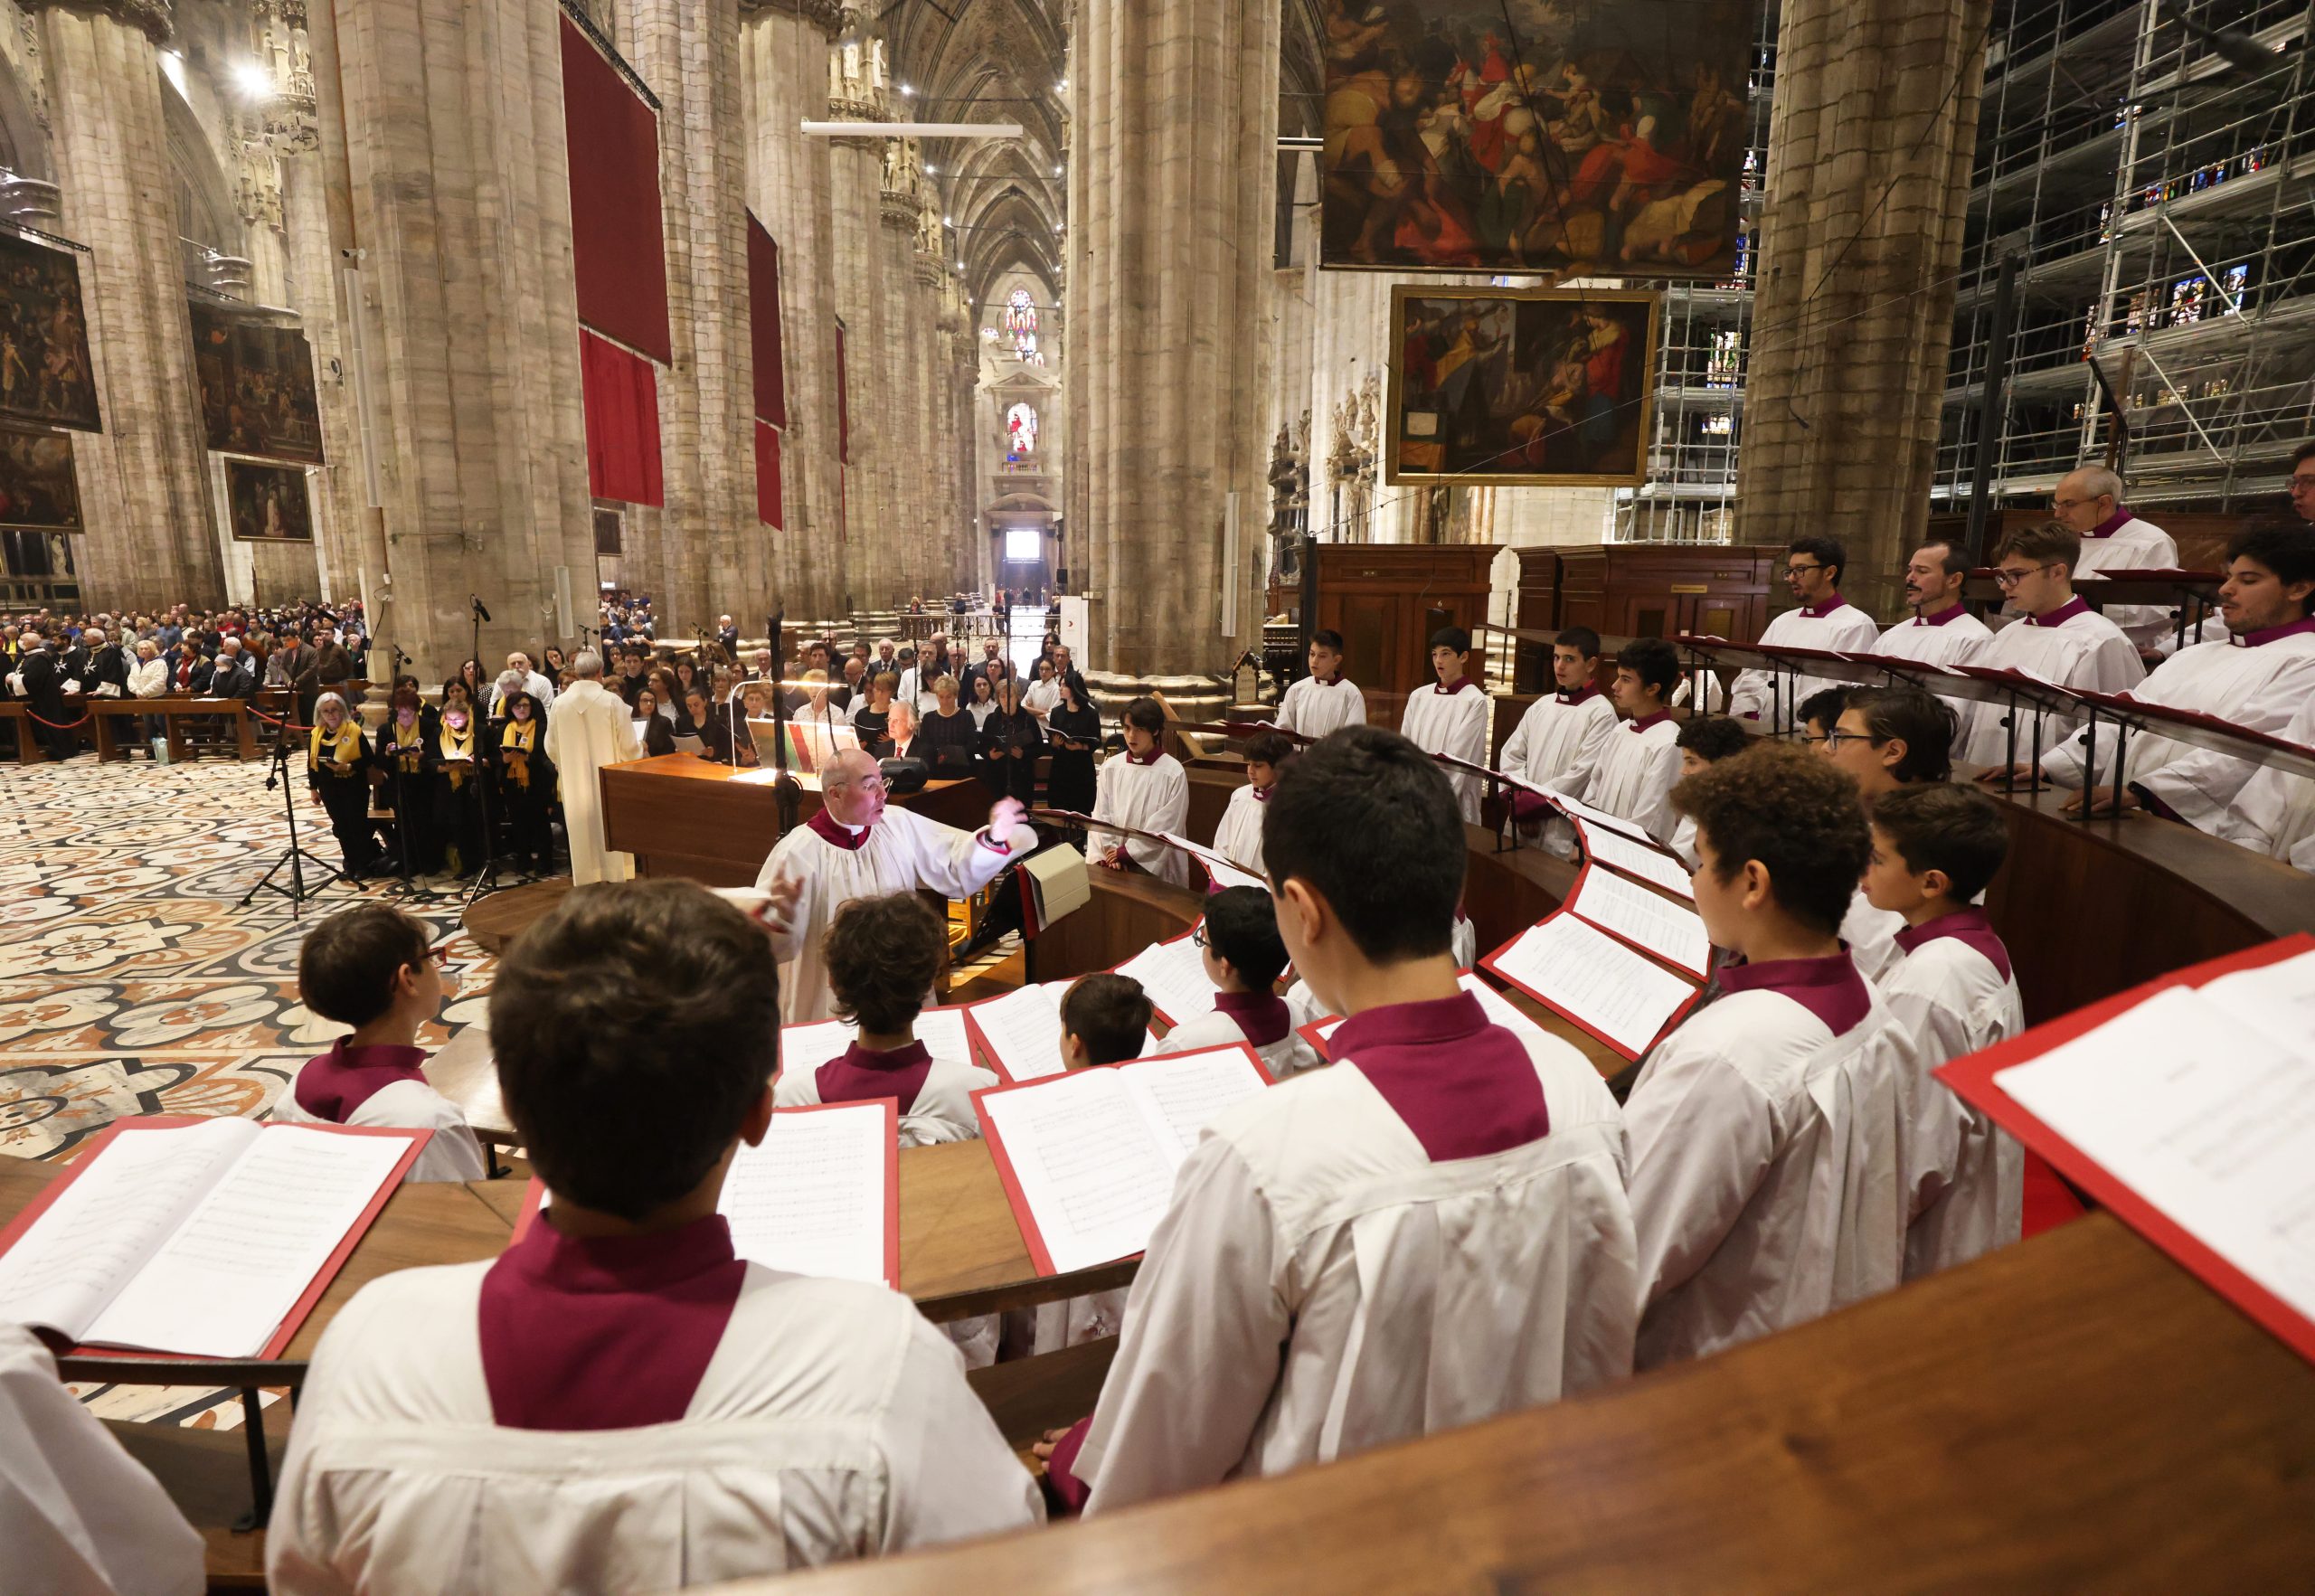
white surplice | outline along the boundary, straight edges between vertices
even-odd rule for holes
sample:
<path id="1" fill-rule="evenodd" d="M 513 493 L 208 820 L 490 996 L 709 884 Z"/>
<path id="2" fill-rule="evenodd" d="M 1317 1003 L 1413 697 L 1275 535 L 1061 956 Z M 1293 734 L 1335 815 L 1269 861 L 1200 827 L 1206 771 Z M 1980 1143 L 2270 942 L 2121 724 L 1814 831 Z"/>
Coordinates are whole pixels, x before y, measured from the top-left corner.
<path id="1" fill-rule="evenodd" d="M 1211 1010 L 1173 1028 L 1153 1051 L 1152 1056 L 1186 1053 L 1208 1048 L 1244 1044 L 1252 1048 L 1275 1081 L 1322 1065 L 1327 1062 L 1313 1046 L 1298 1034 L 1299 1027 L 1319 1016 L 1289 1000 L 1289 1029 L 1281 1039 L 1263 1044 L 1252 1044 L 1233 1017 L 1218 1010 Z"/>
<path id="2" fill-rule="evenodd" d="M 1669 793 L 1680 778 L 1680 751 L 1677 744 L 1678 727 L 1666 713 L 1660 712 L 1644 721 L 1624 721 L 1605 741 L 1577 797 L 1584 803 L 1639 825 L 1658 843 L 1667 843 L 1677 831 L 1678 817 L 1669 803 Z"/>
<path id="3" fill-rule="evenodd" d="M 53 1357 L 30 1331 L 15 1324 L 0 1324 L 0 1588 L 43 1596 L 197 1596 L 206 1589 L 203 1541 L 153 1477 L 61 1382 Z"/>
<path id="4" fill-rule="evenodd" d="M 1932 618 L 1917 614 L 1884 630 L 1872 648 L 1875 654 L 1936 665 L 1975 663 L 1976 656 L 1992 634 L 1984 622 L 1958 603 Z"/>
<path id="5" fill-rule="evenodd" d="M 1880 628 L 1869 615 L 1836 594 L 1822 602 L 1788 610 L 1772 619 L 1758 638 L 1762 646 L 1856 652 L 1872 652 L 1879 641 Z M 1802 675 L 1796 678 L 1781 671 L 1746 670 L 1739 673 L 1730 689 L 1727 713 L 1782 725 L 1801 702 L 1826 687 L 1847 685 Z"/>
<path id="6" fill-rule="evenodd" d="M 630 880 L 635 873 L 632 855 L 606 848 L 599 776 L 600 767 L 638 760 L 643 753 L 628 705 L 598 681 L 581 677 L 562 694 L 549 719 L 543 741 L 546 757 L 555 767 L 567 826 L 573 885 Z"/>
<path id="7" fill-rule="evenodd" d="M 2095 573 L 2119 574 L 2131 570 L 2178 570 L 2180 564 L 2175 540 L 2159 527 L 2119 510 L 2120 523 L 2111 531 L 2083 535 L 2080 558 L 2073 571 L 2076 576 Z M 2105 605 L 2101 612 L 2121 629 L 2137 649 L 2152 649 L 2176 632 L 2173 607 L 2165 605 Z"/>
<path id="8" fill-rule="evenodd" d="M 1355 684 L 1339 675 L 1328 684 L 1308 675 L 1290 685 L 1272 720 L 1280 728 L 1315 740 L 1344 726 L 1366 723 L 1366 711 L 1363 694 Z"/>
<path id="9" fill-rule="evenodd" d="M 809 824 L 798 826 L 780 840 L 761 867 L 756 884 L 766 891 L 782 874 L 800 882 L 802 890 L 785 933 L 774 937 L 780 971 L 783 1024 L 795 1025 L 829 1017 L 835 1013 L 820 946 L 838 908 L 859 899 L 927 889 L 951 899 L 964 899 L 988 884 L 1015 855 L 1034 848 L 1034 834 L 1023 826 L 1002 849 L 984 835 L 951 828 L 897 805 L 887 806 L 861 846 L 846 849 L 831 843 Z"/>
<path id="10" fill-rule="evenodd" d="M 1646 1369 L 1706 1355 L 1808 1320 L 1899 1282 L 1904 1242 L 1903 1087 L 1911 1072 L 1904 1033 L 1876 996 L 1859 1021 L 1838 1035 L 1808 1006 L 1778 990 L 1730 990 L 1691 1017 L 1649 1054 L 1624 1107 L 1633 1160 L 1630 1186 L 1644 1306 L 1634 1363 Z"/>
<path id="11" fill-rule="evenodd" d="M 1901 914 L 1873 908 L 1860 884 L 1837 932 L 1861 974 L 1876 985 L 1903 957 L 1895 938 L 1904 923 Z"/>
<path id="12" fill-rule="evenodd" d="M 1094 818 L 1156 835 L 1186 833 L 1189 791 L 1182 766 L 1171 754 L 1160 752 L 1148 763 L 1139 762 L 1129 754 L 1114 754 L 1098 768 Z M 1176 886 L 1189 885 L 1188 857 L 1178 849 L 1166 844 L 1094 832 L 1089 845 L 1096 850 L 1116 845 L 1143 870 Z"/>
<path id="13" fill-rule="evenodd" d="M 584 1432 L 499 1427 L 483 1368 L 477 1303 L 489 1262 L 403 1270 L 365 1286 L 325 1332 L 304 1390 L 269 1530 L 268 1572 L 274 1591 L 298 1596 L 494 1596 L 497 1592 L 665 1591 L 902 1551 L 1034 1525 L 1044 1516 L 1037 1489 L 964 1379 L 959 1354 L 905 1298 L 877 1286 L 789 1275 L 751 1264 L 725 1330 L 681 1421 Z"/>
<path id="14" fill-rule="evenodd" d="M 2145 677 L 2144 667 L 2134 647 L 2115 625 L 2075 599 L 2046 617 L 2018 619 L 1994 633 L 1970 664 L 1980 667 L 2014 669 L 2052 685 L 2117 694 L 2134 687 Z M 2008 760 L 2008 704 L 1953 702 L 1961 722 L 1953 755 L 1957 760 L 1981 766 L 1996 766 Z M 2084 718 L 2068 713 L 2040 714 L 2040 746 L 2045 754 L 2073 733 Z M 2021 704 L 2015 756 L 2020 764 L 2033 760 L 2035 711 Z"/>
<path id="15" fill-rule="evenodd" d="M 403 1177 L 407 1183 L 486 1179 L 488 1168 L 479 1146 L 461 1110 L 423 1081 L 397 1081 L 373 1092 L 342 1122 L 349 1126 L 430 1129 L 432 1134 Z M 332 1123 L 307 1113 L 297 1100 L 295 1079 L 266 1112 L 270 1122 L 294 1124 Z"/>
<path id="16" fill-rule="evenodd" d="M 1614 1100 L 1590 1062 L 1555 1037 L 1525 1037 L 1547 1105 L 1549 1134 L 1498 1153 L 1437 1163 L 1352 1058 L 1295 1077 L 1217 1114 L 1176 1176 L 1171 1203 L 1132 1285 L 1120 1344 L 1073 1471 L 1091 1486 L 1090 1515 L 1236 1478 L 1269 1476 L 1604 1386 L 1630 1371 L 1635 1283 L 1622 1128 Z"/>
<path id="17" fill-rule="evenodd" d="M 1931 1073 L 1944 1063 L 1984 1050 L 2017 1034 L 2025 1026 L 2021 996 L 2014 977 L 1977 948 L 1953 937 L 1933 936 L 1916 944 L 1877 985 L 1885 1000 L 1913 1045 L 1906 1113 L 1910 1221 L 1904 1278 L 1915 1280 L 2020 1239 L 2024 1154 L 2020 1145 Z"/>
<path id="18" fill-rule="evenodd" d="M 971 1093 L 1003 1084 L 997 1073 L 969 1061 L 933 1054 L 926 1075 L 909 1110 L 899 1116 L 897 1146 L 902 1148 L 980 1138 L 982 1132 Z M 814 1106 L 821 1102 L 817 1067 L 783 1072 L 775 1085 L 775 1106 L 782 1108 Z"/>
<path id="19" fill-rule="evenodd" d="M 2246 729 L 2281 736 L 2301 708 L 2315 699 L 2315 621 L 2240 638 L 2197 645 L 2174 654 L 2128 692 L 2131 700 L 2211 715 Z M 2253 761 L 2156 735 L 2136 735 L 2129 740 L 2124 783 L 2140 787 L 2182 820 L 2213 833 L 2258 768 Z M 2074 789 L 2085 785 L 2086 729 L 2045 755 L 2041 769 L 2055 784 Z M 2097 785 L 2114 781 L 2115 727 L 2102 722 L 2097 743 Z"/>
<path id="20" fill-rule="evenodd" d="M 2273 769 L 2262 769 L 2244 784 L 2218 826 L 2218 835 L 2226 840 L 2290 863 L 2301 871 L 2315 872 L 2315 779 Z M 2302 747 L 2315 747 L 2315 697 L 2306 701 L 2278 735 Z"/>
<path id="21" fill-rule="evenodd" d="M 1265 874 L 1262 842 L 1262 824 L 1267 803 L 1249 783 L 1233 791 L 1212 839 L 1212 850 L 1255 874 Z"/>
<path id="22" fill-rule="evenodd" d="M 1410 693 L 1403 713 L 1402 733 L 1429 754 L 1444 754 L 1481 767 L 1488 766 L 1493 702 L 1476 683 L 1465 677 L 1454 692 L 1444 691 L 1436 682 Z M 1479 822 L 1483 779 L 1450 767 L 1442 767 L 1456 794 L 1465 823 Z"/>
<path id="23" fill-rule="evenodd" d="M 1497 768 L 1512 778 L 1555 791 L 1579 794 L 1605 742 L 1617 728 L 1618 717 L 1609 696 L 1588 685 L 1575 697 L 1555 691 L 1542 695 L 1529 708 L 1503 746 Z M 1561 857 L 1573 857 L 1575 836 L 1567 820 L 1554 815 L 1545 821 L 1542 845 Z"/>

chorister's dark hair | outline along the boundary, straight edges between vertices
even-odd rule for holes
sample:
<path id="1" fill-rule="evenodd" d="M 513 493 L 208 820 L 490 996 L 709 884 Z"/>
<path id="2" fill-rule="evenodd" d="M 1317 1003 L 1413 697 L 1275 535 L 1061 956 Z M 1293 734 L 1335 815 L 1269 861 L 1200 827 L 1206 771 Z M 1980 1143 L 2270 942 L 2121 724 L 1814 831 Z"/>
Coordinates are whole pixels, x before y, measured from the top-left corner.
<path id="1" fill-rule="evenodd" d="M 1829 732 L 1835 728 L 1853 690 L 1847 686 L 1832 686 L 1819 690 L 1801 701 L 1797 709 L 1797 722 L 1804 726 L 1812 722 Z"/>
<path id="2" fill-rule="evenodd" d="M 1231 966 L 1252 991 L 1268 991 L 1286 968 L 1290 958 L 1277 929 L 1274 901 L 1266 890 L 1243 885 L 1209 895 L 1205 902 L 1205 933 L 1214 953 Z"/>
<path id="3" fill-rule="evenodd" d="M 1715 762 L 1742 751 L 1753 740 L 1741 722 L 1730 716 L 1723 714 L 1693 715 L 1680 725 L 1675 739 L 1677 748 L 1691 751 L 1706 762 Z"/>
<path id="4" fill-rule="evenodd" d="M 1244 756 L 1249 764 L 1259 763 L 1269 765 L 1275 770 L 1282 767 L 1294 752 L 1296 744 L 1282 733 L 1271 731 L 1256 732 L 1246 743 Z"/>
<path id="5" fill-rule="evenodd" d="M 1971 902 L 1985 890 L 2005 860 L 2009 842 L 2008 824 L 1997 801 L 1974 788 L 1939 781 L 1902 788 L 1876 796 L 1870 802 L 1870 824 L 1882 832 L 1912 874 L 1941 871 L 1950 881 L 1949 895 L 1959 902 Z"/>
<path id="6" fill-rule="evenodd" d="M 2315 527 L 2294 522 L 2267 521 L 2244 529 L 2230 541 L 2225 554 L 2227 563 L 2245 557 L 2268 569 L 2285 585 L 2315 579 Z M 2301 602 L 2302 613 L 2315 611 L 2315 594 Z"/>
<path id="7" fill-rule="evenodd" d="M 1996 563 L 2012 554 L 2041 563 L 2063 562 L 2068 566 L 2070 574 L 2080 566 L 2081 538 L 2062 523 L 2053 520 L 2019 526 L 2004 534 L 1990 556 Z"/>
<path id="8" fill-rule="evenodd" d="M 2311 458 L 2315 458 L 2315 440 L 2301 445 L 2295 451 L 2291 459 L 2291 465 L 2293 468 Z"/>
<path id="9" fill-rule="evenodd" d="M 1696 821 L 1700 844 L 1710 848 L 1720 881 L 1732 880 L 1749 861 L 1759 861 L 1768 871 L 1772 892 L 1780 907 L 1803 923 L 1828 936 L 1839 926 L 1849 907 L 1869 857 L 1870 843 L 1856 783 L 1846 772 L 1791 744 L 1764 742 L 1680 780 L 1670 795 L 1675 807 Z"/>
<path id="10" fill-rule="evenodd" d="M 1597 631 L 1591 628 L 1583 626 L 1572 626 L 1561 629 L 1554 639 L 1554 647 L 1563 646 L 1572 647 L 1584 659 L 1597 658 L 1602 650 L 1602 640 Z"/>
<path id="11" fill-rule="evenodd" d="M 1143 696 L 1130 701 L 1122 712 L 1121 720 L 1124 724 L 1139 728 L 1153 734 L 1161 733 L 1167 722 L 1163 707 L 1154 697 Z"/>
<path id="12" fill-rule="evenodd" d="M 730 1148 L 774 1074 L 778 1062 L 778 968 L 772 942 L 747 915 L 693 882 L 661 879 L 579 886 L 515 940 L 503 956 L 489 1002 L 489 1026 L 505 1104 L 538 1175 L 552 1192 L 578 1204 L 636 1223 L 693 1191 Z"/>
<path id="13" fill-rule="evenodd" d="M 1900 783 L 1947 782 L 1951 777 L 1951 751 L 1957 727 L 1957 715 L 1944 700 L 1920 689 L 1907 686 L 1854 690 L 1848 694 L 1846 709 L 1859 714 L 1875 746 L 1895 740 L 1904 741 L 1906 751 L 1890 774 Z"/>
<path id="14" fill-rule="evenodd" d="M 1832 579 L 1837 584 L 1846 567 L 1846 548 L 1840 540 L 1830 536 L 1812 535 L 1794 539 L 1787 546 L 1788 553 L 1805 554 L 1832 570 Z"/>
<path id="15" fill-rule="evenodd" d="M 838 1015 L 854 1021 L 865 1032 L 890 1034 L 911 1027 L 948 959 L 947 929 L 941 918 L 916 893 L 905 892 L 855 901 L 840 908 L 822 940 L 822 954 Z"/>
<path id="16" fill-rule="evenodd" d="M 307 934 L 300 946 L 298 968 L 299 996 L 304 1006 L 325 1018 L 357 1028 L 383 1015 L 392 1004 L 395 985 L 402 968 L 420 966 L 429 957 L 430 933 L 424 924 L 394 905 L 375 902 L 358 904 L 328 917 Z"/>
<path id="17" fill-rule="evenodd" d="M 1668 640 L 1655 637 L 1643 637 L 1627 644 L 1619 651 L 1616 661 L 1619 669 L 1630 669 L 1644 685 L 1658 688 L 1668 701 L 1679 682 L 1680 669 L 1677 651 Z"/>
<path id="18" fill-rule="evenodd" d="M 1470 634 L 1467 629 L 1457 627 L 1446 627 L 1434 631 L 1430 637 L 1429 647 L 1432 651 L 1443 647 L 1458 654 L 1467 654 L 1471 647 Z"/>
<path id="19" fill-rule="evenodd" d="M 1319 628 L 1311 632 L 1309 641 L 1311 645 L 1325 647 L 1339 655 L 1345 651 L 1345 642 L 1341 633 L 1332 628 Z"/>
<path id="20" fill-rule="evenodd" d="M 1059 1011 L 1063 1033 L 1078 1036 L 1086 1047 L 1091 1064 L 1117 1064 L 1139 1057 L 1146 1044 L 1153 1007 L 1139 980 L 1109 971 L 1081 977 L 1064 994 Z"/>
<path id="21" fill-rule="evenodd" d="M 1354 724 L 1333 732 L 1288 763 L 1265 807 L 1262 830 L 1264 863 L 1274 883 L 1299 879 L 1327 902 L 1359 953 L 1375 962 L 1396 962 L 1448 952 L 1466 870 L 1466 845 L 1459 804 L 1444 773 L 1432 757 L 1403 736 L 1379 727 Z"/>

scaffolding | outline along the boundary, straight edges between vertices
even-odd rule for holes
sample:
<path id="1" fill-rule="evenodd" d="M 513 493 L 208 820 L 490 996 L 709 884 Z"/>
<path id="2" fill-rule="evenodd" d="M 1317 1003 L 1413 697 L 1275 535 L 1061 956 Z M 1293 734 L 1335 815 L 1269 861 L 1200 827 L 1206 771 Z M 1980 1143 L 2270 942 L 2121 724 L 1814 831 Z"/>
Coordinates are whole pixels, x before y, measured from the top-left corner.
<path id="1" fill-rule="evenodd" d="M 2307 66 L 2310 0 L 2017 0 L 1998 20 L 1990 42 L 1932 500 L 1942 512 L 1967 507 L 1992 335 L 1995 279 L 2006 256 L 2020 259 L 2009 373 L 1993 441 L 1992 497 L 1996 505 L 2040 504 L 2076 462 L 2111 459 L 2130 483 L 2132 503 L 2230 512 L 2282 491 L 2291 449 L 2315 433 L 2315 87 Z"/>

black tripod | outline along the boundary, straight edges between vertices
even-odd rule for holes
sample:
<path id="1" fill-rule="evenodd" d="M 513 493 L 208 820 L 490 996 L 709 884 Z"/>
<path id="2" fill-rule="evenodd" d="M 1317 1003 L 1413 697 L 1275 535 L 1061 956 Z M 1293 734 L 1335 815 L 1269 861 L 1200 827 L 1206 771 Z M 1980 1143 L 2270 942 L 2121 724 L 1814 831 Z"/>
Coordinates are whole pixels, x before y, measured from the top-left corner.
<path id="1" fill-rule="evenodd" d="M 490 797 L 490 761 L 487 745 L 490 724 L 487 705 L 477 705 L 475 768 L 474 774 L 481 813 L 481 831 L 484 860 L 461 899 L 461 910 L 471 905 L 486 887 L 497 890 L 499 867 Z M 479 661 L 479 626 L 490 617 L 477 597 L 470 596 L 471 644 L 469 658 Z"/>
<path id="2" fill-rule="evenodd" d="M 298 845 L 295 786 L 288 769 L 290 748 L 285 725 L 278 727 L 265 789 L 281 788 L 289 832 L 289 845 L 283 854 L 239 902 L 239 907 L 246 909 L 260 890 L 269 890 L 290 899 L 294 920 L 303 901 L 317 895 L 335 881 L 352 881 L 343 870 L 330 865 Z M 284 887 L 273 879 L 286 864 L 291 872 L 291 884 Z M 309 863 L 322 878 L 309 888 L 307 883 L 305 866 Z"/>

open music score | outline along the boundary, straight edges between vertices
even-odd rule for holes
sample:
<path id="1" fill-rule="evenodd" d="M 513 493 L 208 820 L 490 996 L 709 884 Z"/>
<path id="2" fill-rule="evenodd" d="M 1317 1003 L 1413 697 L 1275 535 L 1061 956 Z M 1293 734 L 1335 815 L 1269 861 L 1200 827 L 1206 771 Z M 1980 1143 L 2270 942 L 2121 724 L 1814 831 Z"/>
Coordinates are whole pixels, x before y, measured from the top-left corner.
<path id="1" fill-rule="evenodd" d="M 831 1019 L 780 1028 L 780 1062 L 783 1073 L 801 1073 L 814 1071 L 843 1055 L 857 1038 L 857 1025 L 849 1020 Z M 935 1057 L 969 1063 L 975 1058 L 964 1011 L 961 1007 L 937 1007 L 920 1011 L 913 1026 L 916 1038 Z"/>
<path id="2" fill-rule="evenodd" d="M 1637 840 L 1629 835 L 1577 819 L 1575 827 L 1583 855 L 1593 863 L 1621 873 L 1693 902 L 1694 889 L 1689 871 L 1678 856 L 1650 843 Z"/>
<path id="3" fill-rule="evenodd" d="M 1176 1172 L 1195 1146 L 1199 1131 L 1215 1114 L 1271 1084 L 1255 1054 L 1243 1044 L 1086 1070 L 973 1094 L 985 1136 L 1031 1254 L 1043 1275 L 1065 1274 L 1142 1252 L 1170 1199 Z"/>
<path id="4" fill-rule="evenodd" d="M 1196 860 L 1205 870 L 1214 885 L 1219 890 L 1248 885 L 1268 892 L 1270 884 L 1263 878 L 1214 850 L 1173 833 L 1160 833 L 1162 839 Z"/>
<path id="5" fill-rule="evenodd" d="M 0 1237 L 0 1317 L 47 1328 L 80 1345 L 219 1358 L 278 1356 L 430 1138 L 430 1130 L 260 1124 L 242 1118 L 120 1119 Z"/>
<path id="6" fill-rule="evenodd" d="M 1609 871 L 1585 868 L 1565 903 L 1565 911 L 1700 981 L 1710 973 L 1711 945 L 1702 920 L 1694 909 Z"/>
<path id="7" fill-rule="evenodd" d="M 1700 987 L 1570 912 L 1551 915 L 1482 960 L 1480 964 L 1631 1061 L 1636 1061 L 1695 1001 Z"/>
<path id="8" fill-rule="evenodd" d="M 1152 945 L 1115 968 L 1115 972 L 1139 981 L 1159 1015 L 1171 1028 L 1212 1011 L 1216 987 L 1205 972 L 1201 950 L 1193 940 L 1194 932 Z"/>
<path id="9" fill-rule="evenodd" d="M 1063 1073 L 1061 1002 L 1071 984 L 1070 980 L 1028 984 L 1001 996 L 968 1006 L 962 1010 L 985 1061 L 1007 1082 L 1018 1082 Z M 1144 1057 L 1158 1044 L 1154 1033 L 1145 1033 Z"/>

